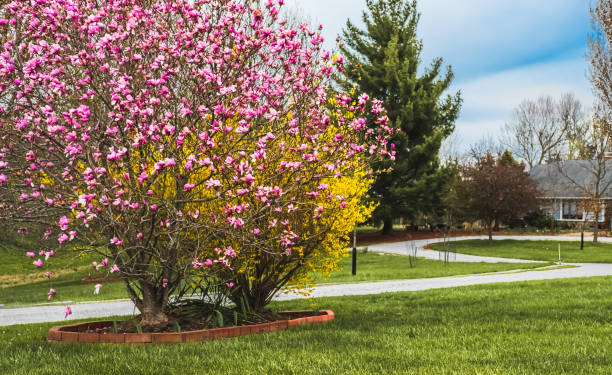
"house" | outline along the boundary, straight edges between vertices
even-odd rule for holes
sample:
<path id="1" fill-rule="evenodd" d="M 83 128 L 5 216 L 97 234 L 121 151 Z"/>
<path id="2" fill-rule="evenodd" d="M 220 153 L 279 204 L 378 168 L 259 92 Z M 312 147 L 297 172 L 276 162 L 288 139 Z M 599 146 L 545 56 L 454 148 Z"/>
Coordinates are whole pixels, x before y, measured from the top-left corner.
<path id="1" fill-rule="evenodd" d="M 536 183 L 540 192 L 541 208 L 550 214 L 556 221 L 571 222 L 593 221 L 597 210 L 597 219 L 601 226 L 606 226 L 612 217 L 612 161 L 599 162 L 595 160 L 569 160 L 556 163 L 535 166 L 529 172 Z"/>

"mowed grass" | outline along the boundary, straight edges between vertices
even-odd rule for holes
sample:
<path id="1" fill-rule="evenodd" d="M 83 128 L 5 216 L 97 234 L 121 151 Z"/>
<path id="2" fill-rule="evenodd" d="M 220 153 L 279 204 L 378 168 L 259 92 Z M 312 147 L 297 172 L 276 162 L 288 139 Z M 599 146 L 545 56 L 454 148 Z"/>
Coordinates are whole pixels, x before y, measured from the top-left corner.
<path id="1" fill-rule="evenodd" d="M 39 249 L 32 250 L 14 246 L 6 247 L 0 248 L 0 260 L 3 264 L 0 268 L 0 280 L 8 279 L 8 276 L 15 275 L 23 275 L 28 274 L 43 278 L 45 272 L 72 271 L 86 266 L 90 266 L 92 261 L 97 260 L 98 262 L 102 261 L 90 254 L 88 255 L 80 254 L 78 251 L 66 249 L 57 251 L 55 255 L 45 262 L 45 255 L 39 255 Z M 33 261 L 40 259 L 43 261 L 43 266 L 39 268 L 33 265 Z M 33 251 L 36 255 L 33 259 L 26 256 L 26 251 Z"/>
<path id="2" fill-rule="evenodd" d="M 49 272 L 55 277 L 77 272 L 86 274 L 91 273 L 93 277 L 102 276 L 102 272 L 97 272 L 92 266 L 93 261 L 101 262 L 102 258 L 96 255 L 68 248 L 57 250 L 53 256 L 46 260 L 44 254 L 40 254 L 41 250 L 48 249 L 43 243 L 38 243 L 27 238 L 20 238 L 10 234 L 0 233 L 0 288 L 46 280 L 45 272 Z M 44 263 L 42 267 L 36 267 L 32 262 L 39 259 Z M 26 257 L 27 251 L 35 254 L 34 258 Z"/>
<path id="3" fill-rule="evenodd" d="M 612 367 L 612 277 L 587 278 L 485 285 L 424 291 L 316 299 L 319 308 L 332 309 L 337 314 L 334 321 L 298 327 L 285 331 L 198 343 L 155 345 L 71 344 L 51 344 L 46 342 L 47 329 L 54 324 L 40 324 L 0 327 L 0 373 L 5 374 L 241 374 L 541 374 L 609 374 Z M 275 309 L 309 309 L 309 303 L 305 299 L 274 304 Z"/>
<path id="4" fill-rule="evenodd" d="M 341 260 L 342 269 L 334 272 L 327 278 L 317 274 L 314 278 L 317 283 L 334 283 L 408 279 L 438 277 L 541 267 L 544 264 L 478 263 L 449 263 L 445 265 L 444 262 L 434 260 L 418 259 L 414 267 L 410 268 L 410 261 L 407 256 L 360 251 L 358 255 L 357 275 L 351 275 L 351 257 Z M 70 301 L 74 302 L 93 301 L 128 298 L 123 282 L 105 282 L 98 295 L 93 295 L 94 283 L 83 283 L 81 279 L 92 273 L 92 277 L 99 276 L 89 264 L 75 273 L 68 268 L 69 273 L 48 280 L 45 278 L 25 284 L 19 282 L 17 285 L 0 287 L 0 303 L 7 305 L 20 305 L 46 303 L 48 290 L 53 287 L 57 293 L 52 301 Z M 0 254 L 0 261 L 5 260 L 28 264 L 28 258 L 20 257 L 14 260 L 5 258 Z M 26 275 L 18 275 L 16 280 L 20 280 Z"/>
<path id="5" fill-rule="evenodd" d="M 122 283 L 105 283 L 99 296 L 93 296 L 94 284 L 81 282 L 83 278 L 90 276 L 94 278 L 108 276 L 108 267 L 96 271 L 92 265 L 92 260 L 100 263 L 102 259 L 98 256 L 91 254 L 83 254 L 76 250 L 64 249 L 56 252 L 54 256 L 45 261 L 44 256 L 38 254 L 40 247 L 27 246 L 20 241 L 0 242 L 0 305 L 43 303 L 47 302 L 47 294 L 51 287 L 57 291 L 53 301 L 80 301 L 125 298 L 127 295 Z M 40 269 L 32 264 L 33 260 L 25 255 L 28 250 L 36 253 L 35 260 L 40 258 L 44 263 Z M 45 272 L 51 272 L 52 276 L 50 279 L 45 276 Z"/>
<path id="6" fill-rule="evenodd" d="M 451 262 L 446 263 L 442 261 L 418 258 L 412 268 L 408 256 L 381 253 L 369 251 L 365 252 L 358 250 L 357 259 L 357 272 L 355 276 L 352 275 L 352 255 L 341 260 L 341 269 L 332 273 L 329 278 L 317 276 L 314 281 L 322 283 L 357 282 L 427 278 L 504 271 L 520 269 L 529 269 L 546 266 L 548 264 L 536 263 L 531 264 L 501 263 Z"/>
<path id="7" fill-rule="evenodd" d="M 85 283 L 81 279 L 88 276 L 89 271 L 85 270 L 70 273 L 47 280 L 39 281 L 7 287 L 0 288 L 0 303 L 6 305 L 22 305 L 48 303 L 47 296 L 50 288 L 56 289 L 56 294 L 50 302 L 67 301 L 77 302 L 90 301 L 99 301 L 113 299 L 128 298 L 127 293 L 123 282 L 103 282 L 102 287 L 97 296 L 93 294 L 95 283 Z M 92 277 L 97 276 L 93 272 Z"/>
<path id="8" fill-rule="evenodd" d="M 561 258 L 562 262 L 586 263 L 612 263 L 612 244 L 608 243 L 599 243 L 595 246 L 590 242 L 585 241 L 584 246 L 584 250 L 580 250 L 580 241 L 541 241 L 519 240 L 494 240 L 490 242 L 487 240 L 461 240 L 453 243 L 452 247 L 458 253 L 483 256 L 489 256 L 554 262 L 558 260 L 558 246 L 561 245 Z M 442 244 L 432 244 L 431 249 L 438 250 L 444 249 Z"/>

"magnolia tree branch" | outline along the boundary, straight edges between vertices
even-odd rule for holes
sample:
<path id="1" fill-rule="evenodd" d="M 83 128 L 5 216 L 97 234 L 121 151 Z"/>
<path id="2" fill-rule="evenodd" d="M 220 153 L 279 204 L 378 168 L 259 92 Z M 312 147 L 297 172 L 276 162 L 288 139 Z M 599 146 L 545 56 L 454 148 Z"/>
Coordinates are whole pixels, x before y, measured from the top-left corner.
<path id="1" fill-rule="evenodd" d="M 57 238 L 59 250 L 77 239 L 99 254 L 110 269 L 124 277 L 128 293 L 142 313 L 144 324 L 164 323 L 167 297 L 185 281 L 199 278 L 227 285 L 229 298 L 245 295 L 259 309 L 282 287 L 318 267 L 324 258 L 336 263 L 341 245 L 335 241 L 369 210 L 360 203 L 370 181 L 369 158 L 394 157 L 386 142 L 392 131 L 381 102 L 364 95 L 328 94 L 331 75 L 342 68 L 342 59 L 320 49 L 324 38 L 304 24 L 293 30 L 277 17 L 282 1 L 212 0 L 150 2 L 81 0 L 77 1 L 13 2 L 0 9 L 0 129 L 2 137 L 0 160 L 0 219 L 47 223 L 46 238 Z M 366 127 L 366 115 L 377 119 L 374 127 Z"/>

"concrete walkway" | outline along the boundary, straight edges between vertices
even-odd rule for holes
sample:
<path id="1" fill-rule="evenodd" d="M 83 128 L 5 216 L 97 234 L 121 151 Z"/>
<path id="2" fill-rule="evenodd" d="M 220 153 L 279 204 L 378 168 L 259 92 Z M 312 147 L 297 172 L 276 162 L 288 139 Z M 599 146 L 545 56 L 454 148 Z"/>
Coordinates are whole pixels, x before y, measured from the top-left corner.
<path id="1" fill-rule="evenodd" d="M 433 250 L 425 250 L 423 247 L 428 244 L 444 242 L 443 238 L 430 239 L 368 245 L 369 250 L 381 252 L 408 255 L 413 246 L 417 249 L 417 256 L 429 259 L 444 260 L 446 255 L 441 252 Z M 448 253 L 448 261 L 467 262 L 475 262 L 498 263 L 502 262 L 509 263 L 533 263 L 538 261 L 516 259 L 478 256 L 455 253 Z M 507 239 L 518 240 L 575 241 L 579 241 L 580 237 L 566 236 L 536 236 L 532 235 L 518 236 L 511 236 L 506 235 L 502 236 L 493 236 L 494 240 L 503 240 Z M 450 237 L 449 241 L 456 241 L 480 239 L 488 239 L 488 236 L 461 236 L 459 237 Z M 604 237 L 600 237 L 599 242 L 612 242 L 612 238 Z M 592 241 L 592 237 L 585 237 L 585 243 Z"/>
<path id="2" fill-rule="evenodd" d="M 534 270 L 518 272 L 508 271 L 494 273 L 460 276 L 421 279 L 345 284 L 321 285 L 316 287 L 313 292 L 314 297 L 375 294 L 389 292 L 412 291 L 502 282 L 510 282 L 598 276 L 612 276 L 612 264 L 574 264 L 573 268 L 555 268 L 543 270 Z M 16 324 L 61 321 L 64 316 L 65 305 L 45 305 L 43 306 L 20 307 L 12 308 L 8 307 L 0 308 L 0 326 Z M 131 301 L 113 301 L 109 302 L 71 304 L 73 314 L 66 320 L 121 315 L 128 315 L 138 313 Z M 368 246 L 372 250 L 394 253 L 406 254 L 405 242 Z M 457 254 L 456 261 L 491 262 L 504 262 L 517 261 L 511 259 L 471 256 Z M 494 239 L 530 239 L 543 240 L 547 239 L 556 240 L 577 240 L 572 237 L 499 236 Z M 433 239 L 429 240 L 417 241 L 421 247 L 417 255 L 437 259 L 437 252 L 429 250 L 421 250 L 424 243 L 441 241 Z M 299 295 L 280 295 L 276 300 L 285 300 L 303 298 Z M 476 237 L 461 237 L 456 240 L 467 239 L 472 239 Z"/>

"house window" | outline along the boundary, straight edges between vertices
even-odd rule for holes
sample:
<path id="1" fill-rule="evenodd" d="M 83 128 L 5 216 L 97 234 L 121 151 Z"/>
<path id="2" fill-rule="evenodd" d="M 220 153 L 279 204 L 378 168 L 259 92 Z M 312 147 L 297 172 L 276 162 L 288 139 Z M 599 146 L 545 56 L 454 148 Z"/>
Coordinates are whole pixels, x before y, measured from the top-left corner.
<path id="1" fill-rule="evenodd" d="M 594 213 L 592 212 L 585 212 L 585 216 L 584 216 L 586 221 L 593 221 L 595 217 Z M 602 208 L 598 215 L 597 220 L 599 222 L 603 222 L 605 217 L 605 211 L 603 207 Z"/>
<path id="2" fill-rule="evenodd" d="M 595 219 L 595 215 L 593 211 L 584 212 L 582 206 L 581 201 L 575 200 L 563 200 L 558 203 L 556 212 L 554 213 L 556 220 L 567 221 L 585 221 L 590 222 Z M 597 215 L 597 222 L 603 222 L 605 218 L 605 208 L 602 204 L 600 212 L 599 211 Z"/>
<path id="3" fill-rule="evenodd" d="M 583 220 L 583 213 L 578 204 L 578 202 L 574 201 L 561 201 L 561 220 Z"/>

